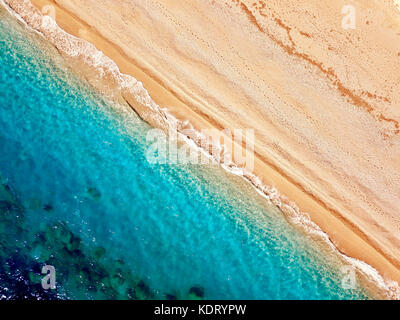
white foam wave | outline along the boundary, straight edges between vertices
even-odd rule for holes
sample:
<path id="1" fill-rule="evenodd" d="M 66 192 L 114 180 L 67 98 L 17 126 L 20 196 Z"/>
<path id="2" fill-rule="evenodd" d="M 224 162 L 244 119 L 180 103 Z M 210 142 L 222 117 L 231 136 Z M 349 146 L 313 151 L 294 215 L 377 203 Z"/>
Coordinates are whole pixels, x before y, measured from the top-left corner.
<path id="1" fill-rule="evenodd" d="M 206 138 L 187 121 L 182 122 L 177 119 L 166 109 L 162 108 L 153 101 L 141 82 L 131 76 L 121 73 L 115 62 L 100 51 L 94 45 L 65 32 L 50 16 L 44 16 L 32 6 L 29 0 L 0 0 L 1 4 L 12 14 L 34 31 L 38 32 L 54 45 L 61 53 L 73 58 L 78 58 L 89 66 L 93 67 L 103 76 L 111 77 L 119 84 L 119 88 L 128 90 L 134 96 L 137 101 L 162 118 L 168 126 L 168 130 L 175 130 L 179 132 L 185 129 L 190 129 L 195 134 L 189 138 L 181 133 L 180 138 L 206 156 L 216 161 L 208 151 L 201 147 L 201 141 Z M 347 256 L 339 251 L 332 242 L 327 234 L 317 225 L 311 219 L 308 213 L 300 211 L 297 205 L 283 196 L 273 187 L 264 185 L 258 177 L 242 168 L 236 166 L 233 162 L 225 163 L 218 161 L 223 168 L 232 174 L 243 177 L 249 183 L 270 203 L 277 207 L 295 224 L 300 226 L 309 234 L 316 235 L 330 245 L 331 249 L 368 278 L 373 280 L 381 289 L 385 291 L 390 299 L 400 300 L 400 287 L 397 282 L 389 280 L 383 278 L 376 269 L 364 262 Z M 223 146 L 216 146 L 219 151 L 224 152 Z M 400 10 L 400 0 L 395 0 L 398 4 Z M 220 157 L 222 162 L 224 157 Z"/>

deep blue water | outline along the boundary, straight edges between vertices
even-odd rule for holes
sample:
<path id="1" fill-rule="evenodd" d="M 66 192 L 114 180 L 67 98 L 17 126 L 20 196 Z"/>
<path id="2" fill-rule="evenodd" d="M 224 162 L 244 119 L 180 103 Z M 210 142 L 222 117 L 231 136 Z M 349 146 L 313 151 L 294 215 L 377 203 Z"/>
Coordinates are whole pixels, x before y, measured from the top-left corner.
<path id="1" fill-rule="evenodd" d="M 146 134 L 151 128 L 132 112 L 107 102 L 86 84 L 71 73 L 57 54 L 1 10 L 0 35 L 0 297 L 44 299 L 147 298 L 170 298 L 243 299 L 363 299 L 368 297 L 361 287 L 348 291 L 341 287 L 341 264 L 335 254 L 321 253 L 323 245 L 293 228 L 278 210 L 268 206 L 249 186 L 215 166 L 182 166 L 149 164 L 146 159 Z M 57 273 L 57 289 L 45 291 L 40 287 L 40 268 L 47 263 L 55 266 Z"/>

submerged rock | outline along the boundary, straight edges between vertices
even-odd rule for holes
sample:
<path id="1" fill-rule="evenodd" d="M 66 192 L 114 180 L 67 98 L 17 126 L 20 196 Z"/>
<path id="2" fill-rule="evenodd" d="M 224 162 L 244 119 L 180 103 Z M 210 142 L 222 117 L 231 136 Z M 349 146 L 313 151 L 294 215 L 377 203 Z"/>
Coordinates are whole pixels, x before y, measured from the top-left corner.
<path id="1" fill-rule="evenodd" d="M 13 212 L 18 213 L 17 216 L 22 216 L 23 211 L 24 213 L 24 208 L 22 204 L 18 201 L 18 198 L 13 191 L 9 185 L 4 183 L 2 185 L 0 182 L 0 214 L 3 213 L 3 214 Z M 1 181 L 1 176 L 0 179 Z"/>
<path id="2" fill-rule="evenodd" d="M 204 299 L 204 289 L 200 287 L 192 287 L 189 291 L 189 299 L 192 300 L 199 300 Z"/>
<path id="3" fill-rule="evenodd" d="M 170 294 L 166 294 L 166 300 L 177 300 L 178 299 L 176 295 Z"/>
<path id="4" fill-rule="evenodd" d="M 97 247 L 94 251 L 94 258 L 97 260 L 102 258 L 105 254 L 106 250 L 102 247 Z"/>
<path id="5" fill-rule="evenodd" d="M 87 195 L 94 200 L 98 201 L 101 197 L 101 195 L 100 191 L 93 187 L 89 187 L 86 192 Z"/>
<path id="6" fill-rule="evenodd" d="M 13 202 L 13 196 L 10 187 L 6 184 L 0 184 L 0 200 L 3 200 Z"/>
<path id="7" fill-rule="evenodd" d="M 7 213 L 14 210 L 15 208 L 14 204 L 13 203 L 9 201 L 3 200 L 4 201 L 0 201 L 0 213 Z"/>
<path id="8" fill-rule="evenodd" d="M 53 206 L 50 204 L 45 204 L 43 207 L 44 210 L 48 212 L 52 211 L 53 210 Z"/>
<path id="9" fill-rule="evenodd" d="M 34 258 L 39 269 L 29 269 L 24 279 L 26 286 L 36 284 L 38 290 L 42 290 L 40 281 L 43 276 L 40 272 L 40 267 L 44 264 L 55 266 L 57 273 L 57 287 L 67 296 L 77 299 L 139 299 L 143 300 L 154 299 L 155 294 L 143 280 L 139 280 L 136 275 L 132 273 L 132 267 L 121 259 L 108 259 L 106 249 L 100 246 L 93 246 L 90 242 L 86 243 L 77 235 L 72 232 L 66 222 L 60 222 L 48 224 L 44 222 L 40 227 L 40 231 L 33 232 L 30 236 L 34 240 L 26 247 L 28 254 L 27 258 L 19 257 L 18 261 L 29 261 Z M 20 250 L 17 241 L 15 248 L 8 243 L 9 233 L 27 235 L 29 231 L 16 232 L 15 217 L 9 220 L 9 215 L 0 216 L 0 246 L 8 247 L 3 258 L 0 251 L 0 262 L 8 258 L 11 251 L 16 252 Z M 0 206 L 7 210 L 14 208 L 12 202 L 0 201 Z M 160 293 L 160 296 L 172 300 L 177 299 L 176 295 Z M 51 292 L 56 298 L 59 293 Z M 4 269 L 5 274 L 12 272 Z M 32 292 L 37 293 L 34 286 Z M 1 227 L 7 227 L 3 232 Z M 0 263 L 3 267 L 8 264 Z"/>
<path id="10" fill-rule="evenodd" d="M 79 237 L 75 236 L 71 233 L 71 235 L 68 242 L 66 244 L 66 249 L 70 252 L 74 252 L 79 249 L 81 241 L 81 239 Z"/>
<path id="11" fill-rule="evenodd" d="M 110 284 L 113 285 L 111 286 L 117 288 L 121 286 L 125 283 L 125 280 L 123 276 L 122 271 L 113 275 L 110 280 Z"/>
<path id="12" fill-rule="evenodd" d="M 143 280 L 140 280 L 137 285 L 135 289 L 135 293 L 136 299 L 140 300 L 144 300 L 149 299 L 152 295 L 149 287 L 145 284 Z"/>
<path id="13" fill-rule="evenodd" d="M 58 247 L 64 247 L 70 242 L 72 237 L 73 237 L 72 232 L 70 232 L 68 228 L 62 223 L 57 223 L 57 224 L 50 226 L 47 227 L 43 235 L 47 243 L 50 245 L 58 244 L 57 248 Z"/>
<path id="14" fill-rule="evenodd" d="M 132 300 L 136 300 L 135 290 L 133 288 L 130 288 L 126 289 L 126 294 L 128 299 Z"/>
<path id="15" fill-rule="evenodd" d="M 92 264 L 91 267 L 91 278 L 96 285 L 101 285 L 102 281 L 107 277 L 109 277 L 109 275 L 105 268 L 101 267 L 103 266 L 99 266 L 96 264 Z"/>

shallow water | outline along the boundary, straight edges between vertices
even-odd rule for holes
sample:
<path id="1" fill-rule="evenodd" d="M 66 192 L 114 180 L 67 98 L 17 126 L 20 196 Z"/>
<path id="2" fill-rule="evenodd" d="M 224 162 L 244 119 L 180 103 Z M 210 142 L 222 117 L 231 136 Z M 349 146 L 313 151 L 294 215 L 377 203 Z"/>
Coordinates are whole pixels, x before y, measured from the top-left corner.
<path id="1" fill-rule="evenodd" d="M 128 109 L 106 101 L 81 80 L 71 73 L 57 54 L 0 9 L 0 174 L 2 181 L 0 188 L 0 298 L 84 299 L 107 298 L 128 299 L 177 298 L 236 299 L 364 299 L 369 297 L 361 286 L 349 291 L 342 288 L 341 262 L 334 253 L 328 254 L 322 244 L 293 228 L 276 208 L 271 207 L 249 186 L 216 166 L 151 165 L 146 159 L 147 144 L 146 135 L 151 128 Z M 41 287 L 41 267 L 46 264 L 53 265 L 57 272 L 57 289 L 45 291 Z"/>

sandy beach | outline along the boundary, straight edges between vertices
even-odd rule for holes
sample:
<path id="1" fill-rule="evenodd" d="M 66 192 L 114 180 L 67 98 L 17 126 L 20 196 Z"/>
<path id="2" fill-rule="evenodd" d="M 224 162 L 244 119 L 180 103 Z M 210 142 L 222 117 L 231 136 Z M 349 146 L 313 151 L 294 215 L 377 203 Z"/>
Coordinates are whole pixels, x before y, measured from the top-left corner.
<path id="1" fill-rule="evenodd" d="M 400 108 L 400 11 L 392 1 L 353 1 L 356 17 L 354 29 L 344 29 L 342 8 L 347 5 L 347 1 L 277 1 L 269 2 L 193 0 L 186 1 L 166 0 L 143 1 L 135 0 L 30 0 L 33 5 L 47 15 L 52 5 L 57 24 L 68 33 L 91 43 L 118 64 L 120 71 L 141 81 L 153 101 L 180 121 L 188 121 L 197 130 L 208 128 L 255 129 L 255 170 L 246 177 L 257 184 L 253 177 L 258 177 L 263 185 L 276 188 L 282 196 L 275 202 L 286 214 L 297 209 L 308 214 L 342 253 L 372 265 L 387 280 L 400 281 Z M 130 92 L 122 90 L 122 97 L 145 119 L 156 126 L 160 119 L 154 118 L 145 103 L 141 103 Z M 45 27 L 39 27 L 23 13 L 30 1 L 5 0 L 30 25 L 46 35 Z M 117 86 L 110 81 L 110 87 Z"/>

